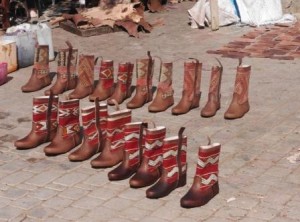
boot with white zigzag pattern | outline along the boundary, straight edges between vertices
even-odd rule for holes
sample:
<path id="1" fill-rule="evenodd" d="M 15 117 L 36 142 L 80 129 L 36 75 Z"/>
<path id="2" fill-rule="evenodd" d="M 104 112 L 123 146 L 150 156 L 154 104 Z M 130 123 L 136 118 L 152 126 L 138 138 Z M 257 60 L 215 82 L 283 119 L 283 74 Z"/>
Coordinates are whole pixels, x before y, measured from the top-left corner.
<path id="1" fill-rule="evenodd" d="M 189 208 L 198 207 L 202 206 L 206 204 L 215 196 L 219 193 L 218 176 L 218 167 L 219 157 L 221 145 L 218 143 L 213 143 L 215 144 L 210 144 L 206 146 L 200 146 L 198 154 L 198 161 L 197 165 L 196 172 L 192 186 L 189 190 L 181 200 L 181 206 L 185 208 Z"/>

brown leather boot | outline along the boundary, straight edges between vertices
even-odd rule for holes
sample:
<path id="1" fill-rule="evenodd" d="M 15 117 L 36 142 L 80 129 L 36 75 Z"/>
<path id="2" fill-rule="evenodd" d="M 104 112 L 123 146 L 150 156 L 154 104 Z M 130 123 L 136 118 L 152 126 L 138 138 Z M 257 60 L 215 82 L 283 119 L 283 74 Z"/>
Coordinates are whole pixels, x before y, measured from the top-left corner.
<path id="1" fill-rule="evenodd" d="M 176 106 L 172 108 L 172 114 L 175 115 L 179 115 L 184 114 L 188 112 L 192 109 L 199 107 L 199 105 L 201 93 L 200 89 L 201 81 L 202 63 L 200 63 L 197 59 L 196 62 L 185 62 L 184 65 L 184 81 L 183 88 L 182 97 L 180 101 Z"/>
<path id="2" fill-rule="evenodd" d="M 152 102 L 148 107 L 149 112 L 160 112 L 164 111 L 170 107 L 174 104 L 174 91 L 172 87 L 172 72 L 173 64 L 171 63 L 162 63 L 161 68 L 161 72 L 160 74 L 158 87 L 156 95 Z"/>
<path id="3" fill-rule="evenodd" d="M 190 208 L 202 206 L 209 202 L 213 197 L 219 193 L 218 176 L 218 164 L 221 145 L 219 143 L 215 143 L 210 145 L 204 146 L 200 146 L 198 154 L 198 161 L 196 170 L 196 174 L 192 186 L 186 194 L 182 197 L 180 202 L 182 207 L 186 208 Z"/>
<path id="4" fill-rule="evenodd" d="M 141 162 L 142 155 L 143 151 L 143 130 L 144 126 L 142 122 L 136 122 L 132 123 L 128 123 L 124 125 L 124 138 L 125 142 L 124 147 L 123 160 L 121 164 L 113 170 L 108 173 L 108 177 L 110 181 L 122 180 L 126 179 L 132 176 L 137 170 Z"/>
<path id="5" fill-rule="evenodd" d="M 219 111 L 220 107 L 220 100 L 221 96 L 220 91 L 221 83 L 223 68 L 220 62 L 220 66 L 213 66 L 211 72 L 211 76 L 210 85 L 209 89 L 208 100 L 206 104 L 201 111 L 201 116 L 204 117 L 211 117 L 215 115 L 218 109 Z"/>
<path id="6" fill-rule="evenodd" d="M 57 111 L 58 97 L 52 94 L 49 96 L 42 96 L 33 98 L 33 115 L 32 128 L 30 133 L 25 137 L 19 140 L 15 141 L 14 145 L 17 149 L 21 150 L 34 148 L 44 143 L 51 141 L 54 137 L 56 133 L 57 127 Z"/>
<path id="7" fill-rule="evenodd" d="M 225 120 L 226 119 L 234 119 L 243 117 L 250 109 L 250 107 L 248 99 L 249 83 L 251 68 L 251 66 L 247 65 L 242 65 L 240 64 L 237 68 L 236 78 L 235 83 L 232 101 L 224 115 Z"/>
<path id="8" fill-rule="evenodd" d="M 121 63 L 119 64 L 118 73 L 118 79 L 116 87 L 113 94 L 107 101 L 108 105 L 114 105 L 113 100 L 112 102 L 113 99 L 117 101 L 120 105 L 123 101 L 131 96 L 131 90 L 132 76 L 133 72 L 134 64 L 127 62 L 129 63 Z"/>
<path id="9" fill-rule="evenodd" d="M 152 129 L 146 129 L 145 142 L 145 148 L 143 156 L 142 162 L 135 175 L 129 180 L 130 187 L 134 188 L 138 188 L 145 187 L 151 185 L 157 181 L 160 177 L 161 173 L 162 155 L 162 150 L 163 140 L 166 134 L 166 129 L 163 125 Z"/>
<path id="10" fill-rule="evenodd" d="M 73 100 L 61 101 L 59 102 L 58 111 L 59 118 L 58 119 L 58 129 L 56 134 L 52 141 L 49 145 L 44 148 L 44 151 L 47 156 L 52 156 L 66 153 L 67 152 L 74 148 L 81 143 L 80 133 L 79 116 L 79 102 L 78 98 Z"/>
<path id="11" fill-rule="evenodd" d="M 177 137 L 171 137 L 164 139 L 162 150 L 163 150 L 162 174 L 160 178 L 156 184 L 146 190 L 146 197 L 151 199 L 164 197 L 170 194 L 173 190 L 186 184 L 186 174 L 187 170 L 186 157 L 187 137 L 182 135 L 185 128 L 181 127 Z"/>
<path id="12" fill-rule="evenodd" d="M 35 51 L 35 55 L 34 64 L 31 76 L 27 83 L 20 88 L 24 92 L 32 92 L 37 91 L 51 84 L 51 79 L 49 75 L 49 46 L 47 45 L 40 45 L 36 47 Z"/>
<path id="13" fill-rule="evenodd" d="M 69 47 L 68 49 L 60 49 L 58 52 L 58 61 L 57 74 L 57 78 L 55 84 L 51 86 L 51 88 L 45 91 L 45 95 L 49 95 L 51 90 L 55 96 L 56 95 L 61 94 L 68 90 L 74 89 L 76 87 L 77 83 L 76 69 L 78 49 L 73 49 L 72 45 L 68 42 L 67 43 Z"/>
<path id="14" fill-rule="evenodd" d="M 123 157 L 124 145 L 124 133 L 123 129 L 125 124 L 131 122 L 131 110 L 126 109 L 120 111 L 117 105 L 117 110 L 109 115 L 107 119 L 107 136 L 104 145 L 103 150 L 100 155 L 91 161 L 91 166 L 94 168 L 105 168 L 114 166 L 122 161 Z"/>
<path id="15" fill-rule="evenodd" d="M 151 56 L 149 51 L 148 53 L 148 59 L 143 59 L 137 60 L 136 64 L 137 68 L 137 75 L 136 92 L 133 98 L 127 104 L 127 108 L 132 109 L 138 108 L 142 107 L 145 103 L 152 101 L 152 96 L 153 98 L 152 91 L 152 81 L 154 66 L 154 61 Z"/>
<path id="16" fill-rule="evenodd" d="M 78 72 L 79 80 L 76 87 L 74 91 L 69 94 L 69 98 L 72 99 L 80 99 L 84 98 L 89 95 L 93 92 L 94 84 L 94 56 L 92 55 L 79 55 L 79 59 Z"/>
<path id="17" fill-rule="evenodd" d="M 107 104 L 99 104 L 97 100 L 95 102 L 95 106 L 91 106 L 86 108 L 81 109 L 81 112 L 83 128 L 84 137 L 83 142 L 79 148 L 70 154 L 68 157 L 70 161 L 82 161 L 86 160 L 90 158 L 97 153 L 102 152 L 104 142 L 106 137 L 106 120 L 108 115 L 107 108 Z"/>
<path id="18" fill-rule="evenodd" d="M 99 81 L 93 93 L 89 96 L 89 100 L 92 101 L 93 101 L 97 98 L 101 101 L 105 100 L 110 97 L 113 93 L 114 89 L 114 72 L 113 61 L 111 60 L 103 60 L 101 61 L 99 77 Z"/>

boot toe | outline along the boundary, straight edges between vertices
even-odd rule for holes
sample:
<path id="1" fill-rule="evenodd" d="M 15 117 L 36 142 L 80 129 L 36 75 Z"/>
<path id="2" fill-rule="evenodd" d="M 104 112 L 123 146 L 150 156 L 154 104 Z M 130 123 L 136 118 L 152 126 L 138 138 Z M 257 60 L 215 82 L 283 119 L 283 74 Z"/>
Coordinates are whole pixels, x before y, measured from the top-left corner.
<path id="1" fill-rule="evenodd" d="M 181 207 L 186 208 L 191 208 L 199 206 L 193 201 L 189 199 L 182 198 L 180 201 L 180 203 Z"/>

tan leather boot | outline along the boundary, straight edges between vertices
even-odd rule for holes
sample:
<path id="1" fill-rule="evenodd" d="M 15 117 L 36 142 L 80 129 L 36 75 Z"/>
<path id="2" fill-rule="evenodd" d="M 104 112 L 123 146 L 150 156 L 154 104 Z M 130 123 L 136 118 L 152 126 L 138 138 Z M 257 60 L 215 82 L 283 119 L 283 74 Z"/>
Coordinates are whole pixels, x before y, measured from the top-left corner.
<path id="1" fill-rule="evenodd" d="M 95 105 L 81 109 L 82 122 L 83 126 L 83 132 L 84 136 L 83 141 L 81 145 L 78 149 L 71 153 L 70 153 L 68 157 L 70 161 L 82 161 L 86 160 L 90 158 L 97 153 L 101 152 L 103 148 L 104 143 L 106 136 L 106 121 L 108 114 L 107 109 L 107 105 L 103 103 L 99 104 L 96 99 Z"/>
<path id="2" fill-rule="evenodd" d="M 51 79 L 49 75 L 49 46 L 47 45 L 40 45 L 36 47 L 35 51 L 35 55 L 34 64 L 31 77 L 30 78 L 26 84 L 21 87 L 22 92 L 32 92 L 37 91 L 51 84 Z"/>
<path id="3" fill-rule="evenodd" d="M 251 68 L 251 66 L 247 65 L 238 65 L 237 70 L 234 89 L 232 101 L 224 115 L 225 120 L 226 119 L 234 119 L 243 117 L 250 109 L 250 107 L 248 99 L 249 83 Z"/>
<path id="4" fill-rule="evenodd" d="M 174 104 L 174 91 L 172 87 L 172 72 L 173 64 L 171 63 L 162 63 L 161 66 L 161 72 L 160 74 L 158 87 L 156 95 L 152 102 L 148 107 L 149 112 L 160 112 L 164 111 Z"/>
<path id="5" fill-rule="evenodd" d="M 78 98 L 73 100 L 61 101 L 60 100 L 58 108 L 58 128 L 57 132 L 55 136 L 49 145 L 44 148 L 44 151 L 47 156 L 52 156 L 66 153 L 67 152 L 74 148 L 81 143 L 80 131 L 79 118 L 79 102 Z"/>
<path id="6" fill-rule="evenodd" d="M 221 145 L 219 143 L 215 143 L 210 145 L 204 146 L 200 146 L 198 153 L 198 161 L 196 170 L 196 174 L 192 186 L 186 194 L 182 197 L 180 202 L 182 207 L 186 208 L 190 208 L 202 206 L 209 202 L 211 199 L 219 193 L 218 176 L 218 164 Z"/>
<path id="7" fill-rule="evenodd" d="M 221 96 L 220 91 L 221 83 L 223 68 L 222 66 L 220 62 L 220 64 L 221 66 L 213 66 L 211 72 L 211 77 L 209 91 L 208 96 L 208 100 L 206 104 L 201 111 L 201 116 L 204 117 L 211 117 L 215 115 L 218 109 L 219 111 L 220 107 L 220 98 Z"/>
<path id="8" fill-rule="evenodd" d="M 121 162 L 123 158 L 124 146 L 124 124 L 131 122 L 131 110 L 125 109 L 120 111 L 117 105 L 117 110 L 109 115 L 107 119 L 107 134 L 103 149 L 99 156 L 91 161 L 91 166 L 94 168 L 105 168 L 114 166 Z"/>
<path id="9" fill-rule="evenodd" d="M 195 62 L 185 62 L 184 65 L 184 79 L 182 97 L 180 101 L 176 106 L 172 108 L 172 114 L 175 115 L 179 115 L 184 114 L 188 112 L 192 109 L 199 107 L 199 105 L 201 93 L 200 89 L 201 81 L 202 63 L 201 62 L 200 64 L 198 60 L 195 60 Z"/>
<path id="10" fill-rule="evenodd" d="M 99 81 L 93 93 L 89 96 L 89 100 L 91 101 L 95 101 L 96 98 L 98 98 L 100 102 L 101 101 L 105 100 L 110 97 L 113 93 L 114 89 L 114 72 L 113 61 L 111 60 L 103 60 L 101 61 L 99 77 Z"/>
<path id="11" fill-rule="evenodd" d="M 57 113 L 58 97 L 52 95 L 48 96 L 33 97 L 33 108 L 32 127 L 31 132 L 25 137 L 19 140 L 15 141 L 14 145 L 16 148 L 21 150 L 34 148 L 44 143 L 51 141 L 54 137 L 56 133 L 57 127 Z"/>
<path id="12" fill-rule="evenodd" d="M 179 131 L 178 136 L 170 137 L 164 139 L 162 148 L 163 154 L 162 170 L 162 174 L 158 182 L 148 189 L 146 191 L 146 197 L 153 199 L 160 198 L 164 197 L 168 195 L 174 190 L 179 187 L 183 187 L 186 183 L 187 169 L 186 159 L 187 137 L 182 135 L 185 128 L 181 127 Z"/>
<path id="13" fill-rule="evenodd" d="M 84 98 L 89 95 L 93 92 L 94 84 L 94 56 L 92 55 L 79 55 L 78 74 L 79 81 L 78 82 L 76 87 L 74 91 L 69 94 L 69 98 L 72 99 L 80 99 Z"/>
<path id="14" fill-rule="evenodd" d="M 137 76 L 136 91 L 134 96 L 127 104 L 127 108 L 132 109 L 138 108 L 142 107 L 145 103 L 152 101 L 153 94 L 152 93 L 152 81 L 154 66 L 154 61 L 151 56 L 149 51 L 148 54 L 149 59 L 141 59 L 137 60 L 136 64 L 137 68 Z"/>
<path id="15" fill-rule="evenodd" d="M 113 94 L 107 101 L 108 105 L 114 105 L 113 100 L 117 101 L 119 105 L 120 104 L 124 102 L 123 101 L 131 96 L 131 90 L 132 76 L 133 72 L 134 64 L 127 62 L 129 63 L 120 63 L 118 69 L 118 75 L 117 79 L 118 79 L 116 87 Z"/>
<path id="16" fill-rule="evenodd" d="M 139 188 L 148 186 L 154 183 L 160 178 L 162 161 L 163 160 L 162 153 L 163 140 L 166 134 L 166 129 L 164 126 L 161 126 L 150 129 L 146 129 L 145 140 L 145 150 L 144 150 L 142 162 L 136 173 L 129 181 L 130 187 L 135 188 Z"/>
<path id="17" fill-rule="evenodd" d="M 67 43 L 69 47 L 68 49 L 60 49 L 58 52 L 58 58 L 57 77 L 56 82 L 51 87 L 51 88 L 45 91 L 45 95 L 49 95 L 51 90 L 55 96 L 56 95 L 61 94 L 68 90 L 74 89 L 75 88 L 77 84 L 77 80 L 76 69 L 77 61 L 78 49 L 73 49 L 72 45 L 68 42 Z"/>

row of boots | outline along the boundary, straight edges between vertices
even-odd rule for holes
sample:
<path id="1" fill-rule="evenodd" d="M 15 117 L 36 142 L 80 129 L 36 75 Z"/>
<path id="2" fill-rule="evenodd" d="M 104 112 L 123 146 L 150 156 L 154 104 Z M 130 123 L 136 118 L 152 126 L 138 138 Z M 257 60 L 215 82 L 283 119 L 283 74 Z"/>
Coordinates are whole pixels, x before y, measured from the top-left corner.
<path id="1" fill-rule="evenodd" d="M 96 97 L 95 105 L 81 109 L 81 115 L 83 127 L 83 141 L 81 137 L 79 118 L 79 99 L 60 101 L 50 91 L 50 96 L 34 97 L 33 102 L 33 119 L 31 132 L 25 137 L 15 142 L 15 146 L 21 150 L 33 148 L 45 143 L 50 142 L 44 149 L 45 154 L 49 156 L 57 155 L 69 152 L 80 144 L 79 148 L 67 155 L 71 161 L 84 161 L 99 153 L 101 153 L 91 161 L 92 168 L 105 168 L 119 165 L 108 173 L 109 180 L 113 181 L 122 180 L 130 178 L 129 183 L 131 188 L 151 187 L 146 190 L 146 197 L 151 198 L 160 198 L 169 195 L 173 190 L 186 184 L 187 170 L 186 154 L 187 150 L 187 136 L 183 135 L 184 127 L 180 128 L 177 136 L 166 137 L 166 126 L 154 126 L 150 129 L 147 122 L 131 122 L 131 109 L 120 110 L 117 102 L 113 100 L 117 110 L 108 114 L 107 104 L 99 102 Z M 220 150 L 220 143 L 210 144 L 206 146 L 200 146 L 196 173 L 192 187 L 181 200 L 181 206 L 187 208 L 201 206 L 205 204 L 219 192 L 218 179 L 218 162 Z"/>
<path id="2" fill-rule="evenodd" d="M 125 100 L 131 97 L 132 93 L 132 80 L 134 64 L 129 62 L 118 64 L 117 84 L 114 84 L 114 65 L 112 60 L 101 60 L 98 83 L 94 88 L 94 80 L 95 58 L 91 55 L 79 55 L 78 76 L 76 73 L 78 49 L 73 49 L 71 44 L 67 41 L 68 49 L 59 49 L 58 58 L 57 78 L 55 84 L 49 89 L 45 91 L 45 95 L 49 95 L 50 91 L 55 95 L 61 94 L 68 90 L 74 90 L 67 96 L 71 99 L 81 99 L 89 96 L 89 101 L 95 101 L 96 97 L 100 101 L 107 100 L 107 104 L 112 105 L 114 99 L 120 104 Z M 151 102 L 147 109 L 151 112 L 162 112 L 174 105 L 174 91 L 172 85 L 173 62 L 161 62 L 160 67 L 159 81 L 155 98 L 153 95 L 153 86 L 152 82 L 154 70 L 154 60 L 148 51 L 148 59 L 138 59 L 136 62 L 136 89 L 135 94 L 127 104 L 127 109 L 133 109 L 142 107 L 146 103 Z M 195 108 L 199 107 L 201 92 L 200 88 L 201 82 L 202 64 L 196 59 L 191 59 L 184 63 L 184 72 L 182 96 L 178 104 L 172 108 L 172 115 L 179 115 L 184 114 Z M 251 69 L 250 65 L 242 65 L 241 60 L 237 69 L 234 89 L 232 101 L 224 115 L 225 119 L 234 119 L 243 117 L 250 109 L 248 98 L 249 81 Z M 35 62 L 30 80 L 22 87 L 22 92 L 30 92 L 39 90 L 51 84 L 51 80 L 49 72 L 48 46 L 38 46 L 36 51 Z M 208 101 L 201 111 L 201 117 L 213 117 L 220 108 L 220 102 L 221 94 L 220 92 L 223 68 L 220 62 L 220 65 L 212 67 L 208 97 Z"/>

